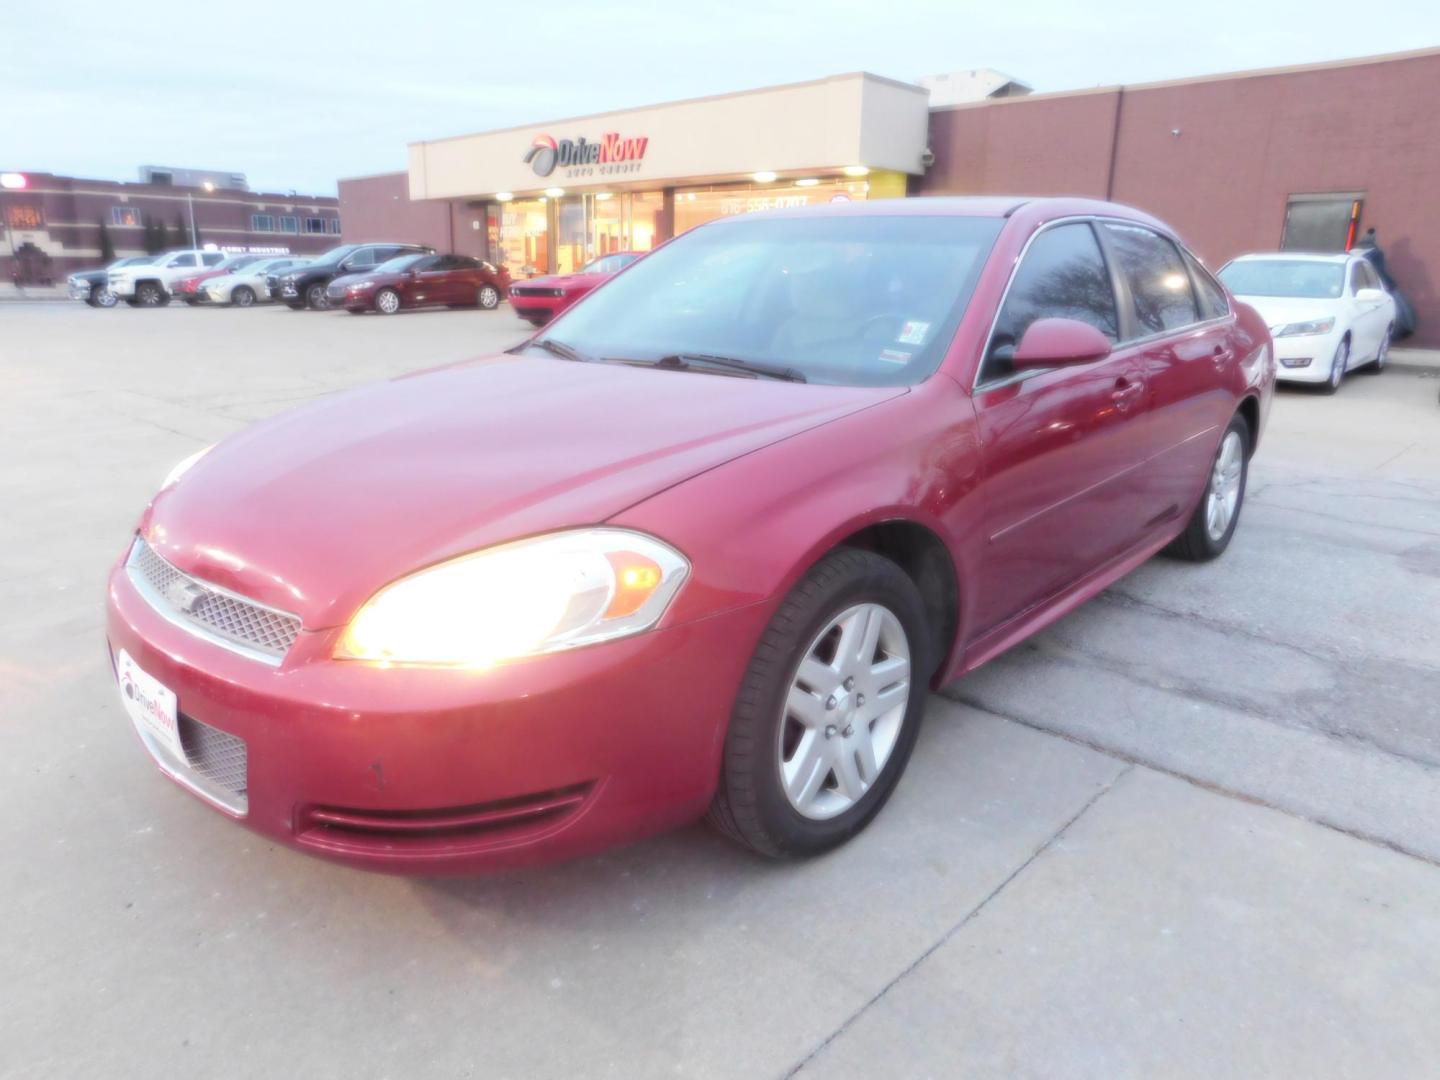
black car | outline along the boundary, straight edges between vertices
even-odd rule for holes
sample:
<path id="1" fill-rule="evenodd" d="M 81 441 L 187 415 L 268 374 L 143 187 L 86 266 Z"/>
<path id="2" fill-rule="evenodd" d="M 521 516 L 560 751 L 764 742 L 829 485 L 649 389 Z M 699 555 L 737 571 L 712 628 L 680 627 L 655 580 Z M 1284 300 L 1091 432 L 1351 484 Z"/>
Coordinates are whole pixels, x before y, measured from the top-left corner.
<path id="1" fill-rule="evenodd" d="M 305 309 L 324 310 L 331 307 L 326 288 L 331 280 L 343 274 L 361 272 L 375 267 L 399 255 L 410 254 L 433 254 L 435 249 L 413 244 L 383 243 L 345 244 L 323 253 L 307 264 L 294 270 L 267 277 L 266 281 L 272 296 L 295 310 Z"/>
<path id="2" fill-rule="evenodd" d="M 83 301 L 92 307 L 109 308 L 114 307 L 118 301 L 116 296 L 109 290 L 107 276 L 109 271 L 117 268 L 142 264 L 150 262 L 155 256 L 147 255 L 120 259 L 104 268 L 78 271 L 68 276 L 67 283 L 70 298 Z"/>

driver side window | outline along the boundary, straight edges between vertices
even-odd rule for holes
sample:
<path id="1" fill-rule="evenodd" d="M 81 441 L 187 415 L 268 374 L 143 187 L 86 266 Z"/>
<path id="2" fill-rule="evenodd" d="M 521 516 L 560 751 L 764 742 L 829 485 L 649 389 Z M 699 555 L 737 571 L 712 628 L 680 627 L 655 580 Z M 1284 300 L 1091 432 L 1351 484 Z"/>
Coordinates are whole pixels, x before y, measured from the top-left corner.
<path id="1" fill-rule="evenodd" d="M 981 383 L 1003 378 L 1015 371 L 1009 360 L 1024 333 L 1037 319 L 1058 317 L 1083 321 L 1101 331 L 1113 344 L 1119 337 L 1118 315 L 1112 281 L 1091 224 L 1079 222 L 1048 228 L 1034 238 L 1013 277 L 995 325 L 980 374 Z"/>

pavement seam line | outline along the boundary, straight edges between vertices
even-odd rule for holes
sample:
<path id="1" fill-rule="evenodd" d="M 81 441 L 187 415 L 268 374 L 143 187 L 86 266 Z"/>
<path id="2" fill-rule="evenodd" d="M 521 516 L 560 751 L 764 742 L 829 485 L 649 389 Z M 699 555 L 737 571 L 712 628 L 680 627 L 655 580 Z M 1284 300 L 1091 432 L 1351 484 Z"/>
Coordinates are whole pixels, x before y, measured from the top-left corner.
<path id="1" fill-rule="evenodd" d="M 1137 762 L 1126 762 L 1125 766 L 1087 800 L 1080 808 L 959 920 L 851 1014 L 834 1030 L 783 1075 L 788 1080 L 803 1071 L 817 1055 L 843 1034 L 897 985 L 952 939 L 971 922 L 1019 876 L 1057 843 L 1095 804 L 1136 767 Z M 1118 759 L 1117 755 L 1101 751 L 1107 757 Z"/>
<path id="2" fill-rule="evenodd" d="M 1440 869 L 1440 859 L 1412 849 L 1378 835 L 1339 824 L 1321 817 L 1311 817 L 1242 791 L 1134 755 L 1064 731 L 1047 727 L 1037 722 L 1001 712 L 972 700 L 946 694 L 945 698 L 954 703 L 1018 725 L 1042 734 L 1049 735 L 1127 763 L 1177 779 L 1205 791 L 1267 809 L 1298 820 L 1324 828 L 1364 843 L 1383 848 Z M 1284 730 L 1317 735 L 1325 737 L 1323 733 L 1285 726 Z M 1418 765 L 1424 763 L 1402 757 L 1396 759 Z"/>

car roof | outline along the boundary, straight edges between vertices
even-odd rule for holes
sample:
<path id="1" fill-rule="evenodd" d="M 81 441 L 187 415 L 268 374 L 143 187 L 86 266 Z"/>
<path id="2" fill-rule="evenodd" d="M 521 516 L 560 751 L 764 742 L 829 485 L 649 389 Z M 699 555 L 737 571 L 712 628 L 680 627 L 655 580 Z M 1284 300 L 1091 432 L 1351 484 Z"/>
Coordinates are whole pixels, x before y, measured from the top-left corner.
<path id="1" fill-rule="evenodd" d="M 931 196 L 873 200 L 857 200 L 811 206 L 759 211 L 758 215 L 775 218 L 834 216 L 936 217 L 940 216 L 1003 218 L 1014 218 L 1033 225 L 1060 217 L 1079 216 L 1098 216 L 1119 218 L 1150 226 L 1168 235 L 1175 235 L 1171 228 L 1147 213 L 1119 203 L 1079 197 L 1030 197 L 1014 195 L 991 195 L 987 196 Z M 753 213 L 729 216 L 707 223 L 706 227 L 728 224 L 757 216 Z"/>
<path id="2" fill-rule="evenodd" d="M 1280 252 L 1260 252 L 1243 254 L 1234 258 L 1230 262 L 1251 261 L 1301 261 L 1323 263 L 1343 264 L 1353 259 L 1362 257 L 1352 252 L 1331 253 L 1278 251 Z"/>

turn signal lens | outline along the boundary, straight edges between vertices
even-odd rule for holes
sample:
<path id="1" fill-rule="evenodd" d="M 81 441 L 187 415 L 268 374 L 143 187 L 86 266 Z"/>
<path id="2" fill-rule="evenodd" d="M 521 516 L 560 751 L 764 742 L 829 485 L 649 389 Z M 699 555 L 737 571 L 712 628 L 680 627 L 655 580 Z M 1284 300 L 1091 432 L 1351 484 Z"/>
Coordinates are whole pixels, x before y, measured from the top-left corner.
<path id="1" fill-rule="evenodd" d="M 663 571 L 655 561 L 637 552 L 607 552 L 607 558 L 615 574 L 615 584 L 611 600 L 605 611 L 606 619 L 629 615 L 639 610 L 660 585 L 663 579 Z"/>

